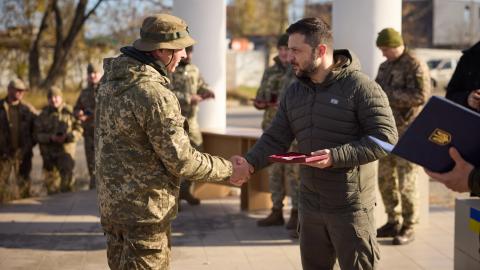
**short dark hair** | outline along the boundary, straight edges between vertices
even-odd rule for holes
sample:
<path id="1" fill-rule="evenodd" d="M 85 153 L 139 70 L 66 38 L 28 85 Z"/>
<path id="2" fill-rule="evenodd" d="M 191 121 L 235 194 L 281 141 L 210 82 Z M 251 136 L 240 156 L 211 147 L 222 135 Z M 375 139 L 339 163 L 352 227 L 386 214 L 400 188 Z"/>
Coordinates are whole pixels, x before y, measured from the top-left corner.
<path id="1" fill-rule="evenodd" d="M 305 40 L 310 46 L 314 48 L 321 44 L 326 44 L 328 48 L 333 48 L 333 39 L 331 30 L 329 25 L 320 18 L 314 17 L 309 18 L 304 18 L 292 24 L 287 28 L 286 32 L 290 35 L 296 33 L 302 34 L 305 36 Z"/>
<path id="2" fill-rule="evenodd" d="M 185 48 L 186 53 L 193 52 L 193 45 L 189 46 Z"/>

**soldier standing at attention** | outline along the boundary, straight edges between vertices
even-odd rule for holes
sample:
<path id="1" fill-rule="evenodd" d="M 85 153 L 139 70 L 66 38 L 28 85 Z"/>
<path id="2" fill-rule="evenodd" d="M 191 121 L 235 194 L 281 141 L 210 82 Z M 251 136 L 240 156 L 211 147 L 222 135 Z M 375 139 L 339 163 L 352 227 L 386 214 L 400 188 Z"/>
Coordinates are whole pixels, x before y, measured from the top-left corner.
<path id="1" fill-rule="evenodd" d="M 263 132 L 270 127 L 273 118 L 277 112 L 278 108 L 277 102 L 280 98 L 282 90 L 285 87 L 284 82 L 290 81 L 287 77 L 292 77 L 293 73 L 290 71 L 289 76 L 287 74 L 290 68 L 288 62 L 288 35 L 284 34 L 278 38 L 277 45 L 278 54 L 274 59 L 274 65 L 266 69 L 263 75 L 260 87 L 258 89 L 254 106 L 258 109 L 264 110 L 262 125 Z M 285 181 L 288 181 L 291 187 L 291 192 L 292 206 L 290 218 L 286 226 L 287 230 L 295 230 L 298 222 L 298 165 L 288 165 L 277 163 L 271 165 L 269 173 L 269 188 L 273 205 L 271 213 L 265 218 L 257 222 L 257 226 L 279 226 L 284 224 L 283 211 L 283 201 L 286 194 L 285 185 Z M 293 237 L 297 234 L 291 234 Z"/>
<path id="2" fill-rule="evenodd" d="M 33 136 L 33 128 L 36 115 L 36 111 L 30 104 L 26 103 L 22 100 L 27 89 L 25 83 L 21 80 L 17 78 L 11 81 L 8 85 L 7 97 L 0 101 L 0 199 L 0 203 L 20 197 L 24 198 L 29 196 L 30 182 L 30 173 L 32 166 L 32 158 L 33 154 L 32 149 L 35 144 Z M 8 183 L 9 178 L 13 170 L 15 177 L 15 183 Z"/>
<path id="3" fill-rule="evenodd" d="M 87 86 L 80 94 L 74 107 L 74 116 L 82 123 L 85 153 L 90 179 L 89 188 L 92 189 L 95 187 L 94 158 L 94 123 L 95 101 L 95 96 L 101 77 L 101 73 L 99 72 L 99 68 L 91 63 L 89 63 L 87 67 Z"/>
<path id="4" fill-rule="evenodd" d="M 40 147 L 40 152 L 42 156 L 45 181 L 48 193 L 52 194 L 59 191 L 64 192 L 72 191 L 75 183 L 73 172 L 75 163 L 74 158 L 76 147 L 76 142 L 79 140 L 82 133 L 82 128 L 80 122 L 74 117 L 72 108 L 63 102 L 63 93 L 58 87 L 52 86 L 48 91 L 48 104 L 41 112 L 35 122 L 35 135 Z"/>
<path id="5" fill-rule="evenodd" d="M 394 115 L 399 136 L 401 136 L 419 113 L 430 95 L 431 87 L 427 65 L 415 57 L 405 48 L 401 34 L 392 28 L 387 28 L 379 32 L 376 44 L 387 60 L 380 65 L 376 80 L 387 95 Z M 416 183 L 419 167 L 414 164 L 394 155 L 388 155 L 379 161 L 379 187 L 388 217 L 388 222 L 377 230 L 377 237 L 394 237 L 393 244 L 398 245 L 406 244 L 414 240 L 414 225 L 418 223 L 418 195 Z M 398 208 L 401 200 L 401 212 Z M 400 224 L 400 217 L 404 219 Z"/>
<path id="6" fill-rule="evenodd" d="M 168 269 L 170 252 L 170 225 L 177 213 L 177 202 L 181 177 L 195 181 L 220 182 L 230 177 L 231 184 L 241 185 L 247 178 L 251 169 L 242 157 L 234 156 L 231 162 L 222 158 L 199 152 L 191 146 L 185 118 L 181 114 L 180 105 L 175 95 L 168 87 L 170 83 L 167 73 L 173 73 L 181 59 L 186 57 L 185 48 L 196 43 L 189 35 L 187 24 L 179 18 L 168 14 L 158 14 L 144 18 L 139 37 L 132 46 L 120 48 L 121 56 L 104 59 L 104 74 L 96 96 L 95 130 L 96 174 L 98 198 L 102 225 L 107 238 L 107 258 L 110 269 Z"/>
<path id="7" fill-rule="evenodd" d="M 201 75 L 198 67 L 191 63 L 193 52 L 193 46 L 190 46 L 185 49 L 187 57 L 181 59 L 179 64 L 172 76 L 172 90 L 178 99 L 181 107 L 181 113 L 186 119 L 188 123 L 188 133 L 192 146 L 199 151 L 203 151 L 203 140 L 197 118 L 198 108 L 199 102 L 209 98 L 214 98 L 214 94 L 210 87 L 206 84 Z M 191 205 L 198 205 L 201 201 L 192 195 L 190 189 L 192 182 L 187 179 L 182 179 L 179 196 L 179 200 L 185 200 Z"/>

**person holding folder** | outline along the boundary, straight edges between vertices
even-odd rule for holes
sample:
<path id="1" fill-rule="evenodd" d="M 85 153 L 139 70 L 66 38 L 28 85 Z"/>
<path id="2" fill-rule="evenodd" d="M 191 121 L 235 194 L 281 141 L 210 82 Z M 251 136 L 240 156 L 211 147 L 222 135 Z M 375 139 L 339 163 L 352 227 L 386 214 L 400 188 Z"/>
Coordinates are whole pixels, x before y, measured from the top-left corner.
<path id="1" fill-rule="evenodd" d="M 406 49 L 401 34 L 392 28 L 384 28 L 378 35 L 376 44 L 387 60 L 381 64 L 375 81 L 381 86 L 387 95 L 394 115 L 397 128 L 400 138 L 419 113 L 430 95 L 431 87 L 429 73 L 426 64 L 415 57 Z M 388 217 L 388 222 L 377 230 L 377 237 L 394 237 L 393 244 L 398 245 L 407 244 L 414 240 L 414 225 L 418 223 L 418 195 L 416 184 L 418 166 L 406 160 L 393 155 L 389 155 L 379 161 L 379 187 Z M 401 211 L 399 208 L 401 203 Z"/>
<path id="2" fill-rule="evenodd" d="M 454 168 L 448 172 L 442 173 L 436 173 L 425 169 L 425 173 L 435 180 L 444 184 L 448 188 L 454 191 L 459 192 L 471 192 L 473 195 L 480 196 L 480 167 L 475 167 L 470 163 L 465 160 L 460 154 L 457 149 L 452 147 L 449 150 L 450 157 L 454 160 L 455 164 Z"/>

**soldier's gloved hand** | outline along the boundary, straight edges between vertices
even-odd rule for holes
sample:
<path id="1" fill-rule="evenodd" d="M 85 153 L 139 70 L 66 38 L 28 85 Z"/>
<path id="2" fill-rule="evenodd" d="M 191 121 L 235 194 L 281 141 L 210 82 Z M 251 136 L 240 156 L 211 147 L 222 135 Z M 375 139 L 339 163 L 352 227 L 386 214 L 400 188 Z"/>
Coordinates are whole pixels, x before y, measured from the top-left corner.
<path id="1" fill-rule="evenodd" d="M 254 169 L 243 157 L 236 155 L 230 158 L 231 163 L 232 161 L 233 171 L 232 175 L 230 178 L 230 183 L 237 186 L 241 186 L 241 185 L 249 180 L 251 175 L 254 171 Z"/>

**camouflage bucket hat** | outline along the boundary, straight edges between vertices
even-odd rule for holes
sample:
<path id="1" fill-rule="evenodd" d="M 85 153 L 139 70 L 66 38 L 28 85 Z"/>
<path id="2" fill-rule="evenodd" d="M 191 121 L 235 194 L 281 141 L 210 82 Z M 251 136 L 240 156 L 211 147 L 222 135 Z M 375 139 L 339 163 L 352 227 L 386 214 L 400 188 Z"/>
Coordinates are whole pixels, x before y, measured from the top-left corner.
<path id="1" fill-rule="evenodd" d="M 140 39 L 138 39 L 132 44 L 135 48 L 141 51 L 152 51 L 158 49 L 183 49 L 196 43 L 196 41 L 190 36 L 186 22 L 179 18 L 168 14 L 159 14 L 151 16 L 144 19 L 140 32 Z"/>

